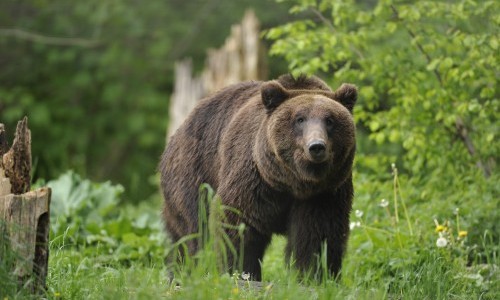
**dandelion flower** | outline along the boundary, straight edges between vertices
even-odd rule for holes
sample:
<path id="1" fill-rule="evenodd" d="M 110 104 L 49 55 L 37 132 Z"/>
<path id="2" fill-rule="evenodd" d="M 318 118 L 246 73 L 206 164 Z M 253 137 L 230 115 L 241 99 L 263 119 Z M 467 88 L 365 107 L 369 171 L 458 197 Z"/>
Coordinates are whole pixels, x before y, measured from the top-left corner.
<path id="1" fill-rule="evenodd" d="M 468 232 L 466 231 L 459 231 L 458 236 L 458 238 L 465 238 L 467 236 Z"/>
<path id="2" fill-rule="evenodd" d="M 440 224 L 436 225 L 436 227 L 435 231 L 438 232 L 443 232 L 447 230 L 447 227 L 443 225 L 438 225 Z"/>
<path id="3" fill-rule="evenodd" d="M 443 237 L 439 237 L 436 242 L 436 246 L 439 248 L 441 248 L 446 247 L 448 243 L 447 239 Z"/>
<path id="4" fill-rule="evenodd" d="M 363 211 L 359 210 L 356 210 L 355 213 L 356 217 L 361 218 L 363 215 Z"/>
<path id="5" fill-rule="evenodd" d="M 456 208 L 455 208 L 453 212 L 455 214 L 453 215 L 458 215 L 460 210 L 458 207 Z"/>
<path id="6" fill-rule="evenodd" d="M 379 206 L 384 208 L 388 206 L 389 204 L 388 200 L 384 199 L 383 198 L 380 202 Z"/>
<path id="7" fill-rule="evenodd" d="M 250 273 L 246 272 L 244 272 L 241 274 L 241 278 L 244 280 L 248 280 L 250 277 Z"/>

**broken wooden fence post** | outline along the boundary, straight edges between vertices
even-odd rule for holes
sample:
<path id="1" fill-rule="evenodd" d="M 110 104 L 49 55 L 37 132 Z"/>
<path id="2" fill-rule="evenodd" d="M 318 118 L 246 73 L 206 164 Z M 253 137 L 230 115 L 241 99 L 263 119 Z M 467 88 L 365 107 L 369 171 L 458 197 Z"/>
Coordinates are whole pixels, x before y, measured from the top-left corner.
<path id="1" fill-rule="evenodd" d="M 170 100 L 169 121 L 168 129 L 166 138 L 168 143 L 169 138 L 182 123 L 190 112 L 202 98 L 229 85 L 242 81 L 267 79 L 267 68 L 264 47 L 260 41 L 260 35 L 259 22 L 253 11 L 248 10 L 240 24 L 232 26 L 230 35 L 221 48 L 208 50 L 204 69 L 199 76 L 193 75 L 192 62 L 190 58 L 175 62 L 175 78 L 174 91 Z"/>
<path id="2" fill-rule="evenodd" d="M 6 236 L 11 250 L 16 254 L 16 260 L 13 275 L 18 277 L 20 284 L 28 286 L 34 292 L 44 289 L 47 272 L 49 251 L 48 247 L 50 202 L 51 190 L 45 187 L 30 192 L 31 151 L 31 136 L 28 126 L 27 117 L 18 122 L 12 146 L 9 150 L 4 126 L 0 123 L 0 216 L 1 230 L 5 230 L 2 235 Z"/>

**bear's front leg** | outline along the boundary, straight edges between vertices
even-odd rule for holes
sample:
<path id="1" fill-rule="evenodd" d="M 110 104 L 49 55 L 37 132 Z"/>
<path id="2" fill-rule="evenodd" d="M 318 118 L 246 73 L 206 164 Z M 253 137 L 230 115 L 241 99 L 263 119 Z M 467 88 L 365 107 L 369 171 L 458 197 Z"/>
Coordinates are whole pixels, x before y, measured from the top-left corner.
<path id="1" fill-rule="evenodd" d="M 324 276 L 320 260 L 322 248 L 326 250 L 326 262 L 329 275 L 339 276 L 340 271 L 349 233 L 349 215 L 351 208 L 351 204 L 350 199 L 346 199 L 337 195 L 323 195 L 320 197 L 296 202 L 292 207 L 289 218 L 288 237 L 288 243 L 286 249 L 287 259 L 292 261 L 296 268 L 305 273 L 310 272 L 312 276 Z M 326 249 L 322 246 L 326 244 Z"/>
<path id="2" fill-rule="evenodd" d="M 249 274 L 251 280 L 261 281 L 262 277 L 261 270 L 261 264 L 265 251 L 271 240 L 271 236 L 267 236 L 263 235 L 258 232 L 253 228 L 246 228 L 244 236 L 244 240 L 243 253 L 238 253 L 243 256 L 243 263 L 242 272 Z"/>
<path id="3" fill-rule="evenodd" d="M 218 192 L 223 204 L 237 210 L 225 210 L 225 221 L 232 226 L 225 229 L 233 248 L 237 251 L 237 255 L 233 255 L 231 251 L 227 251 L 228 259 L 227 266 L 230 273 L 237 271 L 241 273 L 249 273 L 251 280 L 261 281 L 261 262 L 263 258 L 265 250 L 271 241 L 271 233 L 267 234 L 257 230 L 249 220 L 253 216 L 261 214 L 261 208 L 257 205 L 257 201 L 251 191 L 256 190 L 255 186 L 258 181 L 256 180 L 242 187 L 241 182 L 237 180 L 232 180 L 226 181 L 224 179 L 219 187 Z M 241 223 L 245 223 L 245 229 L 243 233 L 243 239 L 239 234 L 238 230 L 234 229 L 239 227 Z M 234 179 L 243 178 L 253 178 L 252 175 L 245 174 L 237 176 L 229 176 Z M 248 173 L 249 169 L 238 169 Z"/>
<path id="4" fill-rule="evenodd" d="M 241 237 L 234 228 L 228 228 L 225 230 L 231 244 L 231 248 L 226 246 L 227 262 L 227 270 L 231 273 L 238 271 L 238 272 L 248 274 L 251 280 L 260 281 L 262 276 L 261 271 L 261 262 L 263 258 L 265 250 L 270 243 L 271 237 L 260 233 L 255 229 L 248 225 L 245 225 L 245 229 Z M 240 217 L 231 218 L 232 213 L 226 214 L 231 225 L 237 228 L 236 224 L 245 223 Z M 235 256 L 229 248 L 236 250 L 236 254 Z"/>

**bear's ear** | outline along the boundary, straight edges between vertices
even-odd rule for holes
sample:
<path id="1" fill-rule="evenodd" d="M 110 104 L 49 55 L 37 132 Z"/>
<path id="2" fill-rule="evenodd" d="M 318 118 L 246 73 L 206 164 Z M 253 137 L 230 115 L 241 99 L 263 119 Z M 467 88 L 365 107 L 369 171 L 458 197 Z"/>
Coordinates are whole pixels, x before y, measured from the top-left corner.
<path id="1" fill-rule="evenodd" d="M 289 94 L 286 90 L 282 85 L 275 81 L 271 81 L 263 84 L 261 88 L 261 95 L 263 103 L 266 109 L 270 111 L 274 109 L 287 99 L 289 98 Z"/>
<path id="2" fill-rule="evenodd" d="M 357 89 L 355 85 L 343 83 L 334 93 L 334 99 L 341 103 L 344 107 L 345 106 L 352 114 L 353 108 L 357 100 L 357 93 L 358 95 Z"/>

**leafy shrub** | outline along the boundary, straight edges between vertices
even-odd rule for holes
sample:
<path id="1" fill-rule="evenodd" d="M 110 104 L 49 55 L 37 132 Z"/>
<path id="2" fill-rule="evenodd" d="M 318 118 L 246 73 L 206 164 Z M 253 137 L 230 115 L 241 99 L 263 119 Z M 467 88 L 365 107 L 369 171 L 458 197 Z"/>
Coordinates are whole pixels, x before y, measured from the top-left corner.
<path id="1" fill-rule="evenodd" d="M 121 185 L 113 185 L 109 182 L 99 183 L 94 183 L 70 171 L 69 171 L 57 179 L 46 183 L 52 190 L 51 215 L 51 248 L 74 248 L 101 254 L 103 260 L 115 260 L 124 262 L 131 260 L 159 260 L 163 259 L 165 248 L 161 222 L 159 218 L 159 209 L 150 203 L 142 203 L 138 205 L 123 204 L 120 199 L 123 189 Z"/>

